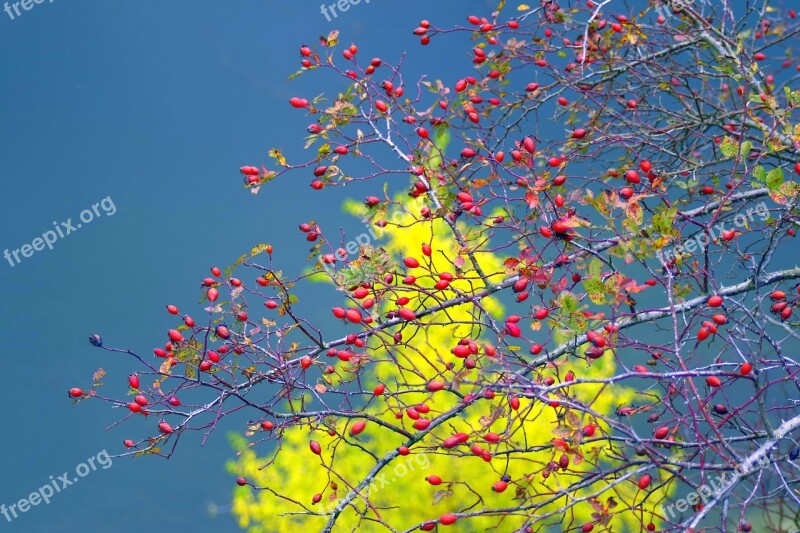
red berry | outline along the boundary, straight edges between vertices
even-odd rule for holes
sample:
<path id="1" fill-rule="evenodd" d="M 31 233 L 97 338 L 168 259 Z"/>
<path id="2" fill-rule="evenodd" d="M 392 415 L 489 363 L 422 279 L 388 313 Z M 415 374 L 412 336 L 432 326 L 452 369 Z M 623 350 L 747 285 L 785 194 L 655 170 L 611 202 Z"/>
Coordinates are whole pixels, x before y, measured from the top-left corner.
<path id="1" fill-rule="evenodd" d="M 74 387 L 76 388 L 70 388 L 68 392 L 70 397 L 76 398 L 82 396 L 83 396 L 83 390 L 80 388 Z"/>
<path id="2" fill-rule="evenodd" d="M 138 375 L 134 373 L 129 376 L 129 383 L 130 387 L 134 389 L 138 389 L 140 384 L 140 381 Z"/>
<path id="3" fill-rule="evenodd" d="M 515 323 L 508 322 L 505 324 L 505 328 L 509 335 L 513 337 L 520 337 L 521 335 L 521 330 L 519 326 Z"/>
<path id="4" fill-rule="evenodd" d="M 743 376 L 750 374 L 752 370 L 752 364 L 748 362 L 744 362 L 740 367 L 740 374 Z"/>
<path id="5" fill-rule="evenodd" d="M 561 469 L 567 469 L 569 466 L 569 457 L 565 452 L 559 459 L 558 464 Z"/>
<path id="6" fill-rule="evenodd" d="M 362 420 L 358 420 L 351 426 L 350 430 L 350 434 L 353 436 L 360 434 L 364 430 L 366 425 L 366 421 Z"/>
<path id="7" fill-rule="evenodd" d="M 430 420 L 424 418 L 420 418 L 414 422 L 413 427 L 418 430 L 421 431 L 427 429 L 427 428 L 430 424 Z"/>
<path id="8" fill-rule="evenodd" d="M 443 514 L 439 519 L 439 523 L 443 525 L 451 525 L 453 524 L 457 521 L 457 517 L 453 514 Z"/>
<path id="9" fill-rule="evenodd" d="M 349 321 L 353 323 L 358 323 L 362 322 L 363 318 L 360 312 L 356 309 L 350 308 L 352 309 L 347 309 L 345 313 L 344 312 L 344 317 Z"/>
<path id="10" fill-rule="evenodd" d="M 415 313 L 411 310 L 406 308 L 400 308 L 399 313 L 400 317 L 405 320 L 408 321 L 414 320 L 416 317 Z"/>
<path id="11" fill-rule="evenodd" d="M 497 443 L 501 441 L 502 440 L 501 436 L 495 433 L 491 432 L 487 432 L 484 436 L 484 438 L 487 442 L 492 443 Z"/>
<path id="12" fill-rule="evenodd" d="M 159 422 L 158 427 L 159 431 L 164 434 L 170 434 L 174 432 L 174 430 L 170 424 L 162 420 L 162 421 Z"/>
<path id="13" fill-rule="evenodd" d="M 500 481 L 495 482 L 492 488 L 494 492 L 500 493 L 504 492 L 507 488 L 508 487 L 508 483 L 504 481 L 500 480 Z"/>
<path id="14" fill-rule="evenodd" d="M 534 140 L 530 137 L 525 137 L 523 140 L 523 148 L 529 153 L 534 153 L 536 148 L 536 146 Z"/>
<path id="15" fill-rule="evenodd" d="M 416 259 L 412 257 L 406 257 L 404 260 L 404 264 L 409 268 L 417 268 L 421 265 L 420 264 L 417 259 Z"/>
<path id="16" fill-rule="evenodd" d="M 434 392 L 442 390 L 445 388 L 445 383 L 441 381 L 429 381 L 426 387 L 429 392 Z"/>

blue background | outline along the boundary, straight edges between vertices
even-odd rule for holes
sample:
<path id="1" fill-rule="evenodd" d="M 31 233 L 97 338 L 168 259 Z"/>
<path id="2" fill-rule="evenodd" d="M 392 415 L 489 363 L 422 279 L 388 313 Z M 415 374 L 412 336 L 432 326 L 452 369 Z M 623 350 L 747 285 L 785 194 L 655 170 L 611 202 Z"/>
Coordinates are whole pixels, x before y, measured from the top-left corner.
<path id="1" fill-rule="evenodd" d="M 309 118 L 288 106 L 288 98 L 344 88 L 318 73 L 287 84 L 287 77 L 299 68 L 298 46 L 338 28 L 344 43 L 356 41 L 365 60 L 376 55 L 395 61 L 407 49 L 406 74 L 433 72 L 450 81 L 469 73 L 468 48 L 454 48 L 452 39 L 421 48 L 411 32 L 422 16 L 448 25 L 474 12 L 487 16 L 497 3 L 482 0 L 436 2 L 375 0 L 355 6 L 329 23 L 316 2 L 172 1 L 127 2 L 102 0 L 58 1 L 36 5 L 13 20 L 0 11 L 0 170 L 4 191 L 0 222 L 0 250 L 19 248 L 51 228 L 53 221 L 77 220 L 80 212 L 110 195 L 118 211 L 112 216 L 103 215 L 12 268 L 4 258 L 0 264 L 0 343 L 4 433 L 0 447 L 0 503 L 11 505 L 55 477 L 105 450 L 120 454 L 124 438 L 138 439 L 154 429 L 155 421 L 138 417 L 108 432 L 104 429 L 120 416 L 103 401 L 85 401 L 73 407 L 65 392 L 72 386 L 90 387 L 92 373 L 102 366 L 108 373 L 102 393 L 120 398 L 127 391 L 126 376 L 136 368 L 132 358 L 91 348 L 87 335 L 100 332 L 108 345 L 149 355 L 175 321 L 163 307 L 173 302 L 184 312 L 199 314 L 200 281 L 212 265 L 227 266 L 256 243 L 270 242 L 277 248 L 276 259 L 287 272 L 299 272 L 308 247 L 296 228 L 309 213 L 317 219 L 341 220 L 340 199 L 365 195 L 357 186 L 311 194 L 308 176 L 293 174 L 274 182 L 255 197 L 242 189 L 238 166 L 269 164 L 267 149 L 278 145 L 291 158 L 299 158 Z M 198 437 L 182 438 L 178 452 L 168 461 L 159 458 L 117 459 L 108 470 L 100 469 L 9 523 L 0 515 L 0 531 L 50 532 L 125 531 L 146 527 L 174 531 L 235 531 L 236 525 L 224 508 L 230 501 L 234 479 L 224 471 L 224 462 L 233 455 L 224 432 L 244 428 L 224 423 L 202 448 Z M 208 513 L 212 504 L 224 507 L 216 518 Z"/>

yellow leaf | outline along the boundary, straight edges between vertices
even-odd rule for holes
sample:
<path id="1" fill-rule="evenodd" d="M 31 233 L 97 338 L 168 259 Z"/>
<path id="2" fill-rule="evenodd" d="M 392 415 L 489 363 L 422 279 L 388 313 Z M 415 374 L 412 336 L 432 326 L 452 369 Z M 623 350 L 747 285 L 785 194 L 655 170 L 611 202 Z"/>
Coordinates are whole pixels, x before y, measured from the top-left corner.
<path id="1" fill-rule="evenodd" d="M 269 245 L 265 244 L 259 244 L 255 246 L 250 250 L 250 256 L 255 256 L 262 253 L 267 250 Z"/>
<path id="2" fill-rule="evenodd" d="M 274 158 L 280 166 L 286 166 L 286 158 L 285 158 L 280 150 L 274 148 L 269 150 L 269 153 L 270 157 Z"/>

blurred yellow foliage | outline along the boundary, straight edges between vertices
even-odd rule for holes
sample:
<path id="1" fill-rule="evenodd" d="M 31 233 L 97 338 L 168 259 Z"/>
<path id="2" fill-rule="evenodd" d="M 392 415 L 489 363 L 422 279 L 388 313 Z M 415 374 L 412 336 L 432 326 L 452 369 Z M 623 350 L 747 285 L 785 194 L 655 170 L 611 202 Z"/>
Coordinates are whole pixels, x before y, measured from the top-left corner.
<path id="1" fill-rule="evenodd" d="M 570 472 L 557 472 L 544 479 L 542 469 L 551 461 L 557 461 L 564 452 L 551 446 L 553 438 L 580 439 L 580 428 L 589 423 L 598 425 L 598 436 L 608 427 L 577 412 L 558 418 L 559 411 L 537 400 L 522 399 L 518 411 L 511 410 L 507 397 L 499 394 L 492 400 L 480 400 L 411 447 L 411 454 L 385 466 L 367 496 L 353 500 L 359 512 L 349 505 L 338 518 L 333 531 L 388 531 L 377 519 L 400 531 L 450 512 L 474 512 L 486 509 L 504 510 L 491 515 L 459 520 L 456 531 L 482 531 L 497 525 L 496 531 L 514 531 L 533 516 L 549 516 L 539 524 L 561 524 L 557 529 L 593 521 L 592 515 L 612 501 L 612 515 L 632 506 L 642 506 L 616 515 L 609 525 L 615 531 L 639 531 L 642 523 L 657 522 L 650 514 L 665 495 L 658 489 L 649 494 L 636 488 L 637 476 L 613 486 L 603 479 L 557 498 L 553 495 L 597 469 L 598 464 L 609 471 L 619 463 L 608 440 L 570 446 Z M 349 436 L 348 427 L 352 419 L 335 420 L 336 436 L 330 436 L 321 424 L 312 434 L 307 427 L 293 427 L 282 431 L 277 456 L 265 448 L 246 447 L 244 437 L 234 437 L 234 445 L 243 450 L 236 461 L 229 462 L 229 470 L 258 486 L 267 487 L 290 499 L 280 498 L 267 489 L 256 492 L 247 486 L 235 489 L 232 510 L 240 525 L 253 533 L 270 532 L 321 531 L 329 516 L 306 514 L 305 508 L 321 514 L 329 510 L 368 474 L 378 459 L 407 442 L 402 436 L 370 421 L 358 437 Z M 368 392 L 382 382 L 387 390 L 380 398 L 365 394 L 363 411 L 414 433 L 409 417 L 396 419 L 395 413 L 424 402 L 431 408 L 428 419 L 457 405 L 462 399 L 447 390 L 429 394 L 424 384 L 440 375 L 447 362 L 455 362 L 457 371 L 463 364 L 450 352 L 460 338 L 476 338 L 474 314 L 481 312 L 502 320 L 504 309 L 499 299 L 490 296 L 480 301 L 480 311 L 471 302 L 419 320 L 426 326 L 403 329 L 404 345 L 391 346 L 371 341 L 366 352 L 370 358 L 358 385 Z M 420 247 L 424 241 L 433 244 L 431 263 L 434 272 L 455 272 L 451 260 L 459 255 L 459 247 L 445 222 L 430 224 L 417 224 L 393 231 L 386 227 L 381 244 L 395 259 L 410 256 L 421 258 Z M 612 414 L 617 406 L 632 403 L 635 391 L 617 386 L 584 384 L 569 393 L 602 415 Z M 600 378 L 613 376 L 616 365 L 609 353 L 588 367 L 584 359 L 566 359 L 557 369 L 561 377 L 571 369 L 582 378 Z M 467 259 L 463 267 L 463 278 L 454 280 L 444 296 L 478 292 L 484 287 Z M 503 257 L 480 252 L 477 259 L 494 284 L 504 277 Z M 468 445 L 448 450 L 441 448 L 441 440 L 459 432 L 470 434 Z M 490 463 L 470 452 L 469 447 L 476 442 L 494 454 Z M 322 445 L 321 459 L 331 470 L 320 466 L 320 458 L 309 451 L 309 441 L 313 439 Z M 511 478 L 508 489 L 498 494 L 491 489 L 504 474 Z M 488 430 L 504 438 L 499 444 L 488 444 L 482 437 Z M 553 501 L 535 512 L 515 509 L 521 506 L 540 503 Z M 463 394 L 480 390 L 470 383 L 453 386 Z M 517 448 L 543 450 L 503 454 L 510 444 Z M 561 513 L 564 506 L 577 499 L 587 499 L 566 513 Z M 424 479 L 434 474 L 445 482 L 433 487 Z M 495 345 L 497 338 L 491 331 L 479 340 Z M 481 364 L 464 379 L 477 380 Z M 312 506 L 312 495 L 322 493 L 321 503 Z M 415 211 L 418 201 L 405 201 L 408 210 Z M 333 406 L 341 399 L 327 389 Z M 426 392 L 405 392 L 394 397 L 391 393 L 412 389 Z M 597 509 L 587 500 L 597 494 Z M 497 360 L 511 356 L 499 349 Z M 422 286 L 433 286 L 431 279 L 419 281 Z M 319 374 L 312 366 L 309 383 Z M 544 375 L 554 375 L 554 368 L 543 370 Z M 413 222 L 407 214 L 403 223 Z"/>

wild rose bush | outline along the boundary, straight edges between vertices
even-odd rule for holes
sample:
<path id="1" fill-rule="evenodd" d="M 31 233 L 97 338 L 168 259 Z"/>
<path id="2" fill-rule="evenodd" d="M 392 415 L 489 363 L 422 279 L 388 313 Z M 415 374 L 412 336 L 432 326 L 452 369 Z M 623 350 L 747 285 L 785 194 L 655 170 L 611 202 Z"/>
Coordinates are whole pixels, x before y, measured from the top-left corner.
<path id="1" fill-rule="evenodd" d="M 795 429 L 800 426 L 796 318 L 791 314 L 798 301 L 796 235 L 800 137 L 794 111 L 800 101 L 794 52 L 800 27 L 792 10 L 768 0 L 749 2 L 558 2 L 545 0 L 534 6 L 508 6 L 450 21 L 421 22 L 413 32 L 423 55 L 438 39 L 472 39 L 459 56 L 464 77 L 441 81 L 432 73 L 406 72 L 395 58 L 364 59 L 369 50 L 340 42 L 337 31 L 300 50 L 301 72 L 339 88 L 322 97 L 296 96 L 289 103 L 310 121 L 306 161 L 291 162 L 276 148 L 264 167 L 242 166 L 246 188 L 256 195 L 285 174 L 307 176 L 316 199 L 334 187 L 358 182 L 374 191 L 347 210 L 368 223 L 374 239 L 360 239 L 313 221 L 310 210 L 297 235 L 310 243 L 307 271 L 288 275 L 280 267 L 280 245 L 259 244 L 223 273 L 215 267 L 203 283 L 208 306 L 199 320 L 184 314 L 152 356 L 129 352 L 139 364 L 127 398 L 116 388 L 108 397 L 97 387 L 69 391 L 74 398 L 97 397 L 129 412 L 123 418 L 151 415 L 153 434 L 125 442 L 130 454 L 172 454 L 181 432 L 214 430 L 228 414 L 247 412 L 252 422 L 233 439 L 240 456 L 228 466 L 238 478 L 232 511 L 250 531 L 426 531 L 453 524 L 458 531 L 619 531 L 752 530 L 788 531 L 798 511 Z M 309 283 L 341 292 L 334 328 L 303 317 L 316 302 L 299 301 L 296 288 Z"/>

